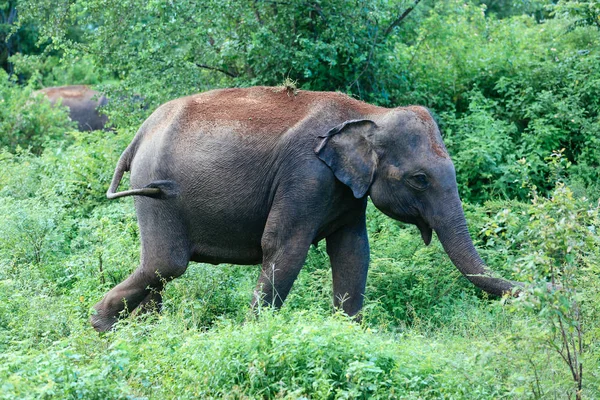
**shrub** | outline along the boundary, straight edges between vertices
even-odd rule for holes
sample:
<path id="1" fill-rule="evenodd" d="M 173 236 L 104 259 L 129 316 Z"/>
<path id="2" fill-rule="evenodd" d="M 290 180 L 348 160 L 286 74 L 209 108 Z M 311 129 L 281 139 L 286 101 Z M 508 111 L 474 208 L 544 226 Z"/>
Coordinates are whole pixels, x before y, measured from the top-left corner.
<path id="1" fill-rule="evenodd" d="M 494 247 L 505 247 L 506 261 L 525 284 L 524 293 L 511 306 L 512 311 L 533 313 L 539 318 L 531 319 L 532 326 L 514 337 L 534 348 L 536 352 L 559 354 L 563 366 L 559 380 L 549 386 L 537 384 L 533 390 L 536 397 L 543 398 L 552 395 L 563 395 L 581 398 L 584 379 L 583 371 L 589 371 L 586 362 L 594 363 L 594 356 L 589 357 L 588 352 L 594 352 L 600 333 L 599 328 L 594 316 L 599 301 L 598 260 L 600 244 L 597 233 L 600 228 L 599 210 L 584 198 L 575 198 L 571 190 L 559 181 L 548 199 L 539 195 L 534 189 L 532 193 L 532 203 L 520 213 L 507 209 L 502 210 L 482 230 L 483 234 Z M 556 153 L 549 163 L 549 168 L 557 174 L 561 167 L 561 153 Z M 552 282 L 559 289 L 548 290 L 547 283 Z M 542 366 L 532 362 L 536 374 Z"/>
<path id="2" fill-rule="evenodd" d="M 456 174 L 461 197 L 477 202 L 492 198 L 509 198 L 520 197 L 519 185 L 514 185 L 515 177 L 511 167 L 515 163 L 514 141 L 517 131 L 515 126 L 495 118 L 493 112 L 497 105 L 494 101 L 487 99 L 478 90 L 471 93 L 469 111 L 457 119 L 450 114 L 445 114 L 444 127 L 445 141 L 456 167 Z"/>
<path id="3" fill-rule="evenodd" d="M 4 71 L 0 69 L 0 147 L 4 147 L 13 152 L 19 148 L 30 148 L 35 154 L 39 154 L 48 141 L 58 141 L 68 139 L 66 132 L 73 129 L 74 125 L 68 117 L 68 110 L 64 107 L 55 107 L 43 96 L 34 96 L 32 86 L 21 87 L 11 80 Z"/>

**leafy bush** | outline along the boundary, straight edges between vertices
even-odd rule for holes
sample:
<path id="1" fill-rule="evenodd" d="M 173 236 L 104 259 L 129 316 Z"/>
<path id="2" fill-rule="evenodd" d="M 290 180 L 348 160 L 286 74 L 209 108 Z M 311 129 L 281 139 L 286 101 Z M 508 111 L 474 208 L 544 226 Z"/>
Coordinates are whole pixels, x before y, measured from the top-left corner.
<path id="1" fill-rule="evenodd" d="M 0 237 L 2 257 L 7 260 L 15 267 L 20 264 L 25 264 L 29 263 L 40 264 L 59 252 L 62 238 L 57 237 L 56 227 L 62 216 L 61 211 L 42 203 L 36 199 L 13 200 L 7 197 L 0 205 L 2 215 L 7 216 L 0 223 Z"/>
<path id="2" fill-rule="evenodd" d="M 600 99 L 600 41 L 596 27 L 579 24 L 572 26 L 572 20 L 560 11 L 555 17 L 538 22 L 531 17 L 521 15 L 499 20 L 485 15 L 483 7 L 468 2 L 453 1 L 438 3 L 420 25 L 415 43 L 397 43 L 395 51 L 398 64 L 396 70 L 405 71 L 406 78 L 398 88 L 390 91 L 397 104 L 423 103 L 443 115 L 442 125 L 451 142 L 450 151 L 460 172 L 461 194 L 464 199 L 481 202 L 499 196 L 522 198 L 527 193 L 514 186 L 516 160 L 524 158 L 529 166 L 530 180 L 545 194 L 554 188 L 548 181 L 549 171 L 544 161 L 551 153 L 564 148 L 566 157 L 573 165 L 568 178 L 576 184 L 580 193 L 597 198 L 600 166 L 598 142 Z"/>
<path id="3" fill-rule="evenodd" d="M 9 58 L 13 69 L 18 72 L 20 82 L 25 81 L 37 88 L 44 87 L 85 84 L 86 85 L 94 85 L 110 79 L 110 74 L 95 65 L 89 56 L 78 56 L 70 53 L 58 52 L 45 52 L 41 54 L 34 54 L 23 52 L 19 52 Z"/>
<path id="4" fill-rule="evenodd" d="M 223 12 L 223 3 L 110 4 L 95 1 L 75 2 L 65 9 L 55 2 L 23 1 L 22 15 L 38 15 L 41 35 L 56 47 L 38 58 L 25 53 L 13 58 L 15 68 L 33 76 L 30 85 L 22 88 L 3 74 L 0 141 L 6 138 L 0 159 L 0 398 L 449 398 L 472 399 L 491 398 L 600 397 L 600 360 L 598 204 L 598 50 L 600 46 L 594 20 L 586 17 L 593 9 L 560 2 L 542 12 L 538 1 L 488 11 L 477 2 L 451 1 L 420 5 L 381 42 L 384 29 L 413 2 L 318 2 L 310 5 L 261 2 L 244 4 L 238 13 Z M 306 88 L 347 90 L 382 104 L 425 103 L 439 112 L 446 142 L 455 161 L 467 219 L 476 246 L 491 268 L 506 277 L 526 282 L 523 297 L 498 301 L 477 290 L 455 269 L 437 241 L 425 248 L 415 228 L 396 223 L 369 206 L 367 226 L 371 245 L 371 262 L 362 324 L 332 311 L 331 274 L 324 244 L 313 248 L 282 310 L 260 309 L 257 317 L 248 306 L 260 267 L 190 265 L 185 275 L 166 286 L 163 312 L 137 315 L 119 322 L 116 331 L 99 336 L 88 324 L 91 308 L 105 292 L 126 277 L 139 263 L 139 238 L 132 198 L 109 202 L 103 197 L 117 160 L 146 112 L 127 100 L 136 91 L 155 105 L 176 96 L 218 86 L 281 82 L 288 74 Z M 36 103 L 29 97 L 34 85 L 88 78 L 102 84 L 114 100 L 111 117 L 120 127 L 114 134 L 90 135 L 71 131 L 63 110 Z M 80 36 L 65 36 L 70 22 L 79 23 Z M 549 292 L 544 286 L 554 279 L 564 290 Z M 521 7 L 536 13 L 536 19 L 520 14 Z M 28 122 L 13 128 L 22 113 Z M 106 79 L 120 78 L 115 86 Z"/>
<path id="5" fill-rule="evenodd" d="M 598 261 L 600 243 L 597 233 L 600 228 L 599 207 L 591 204 L 584 198 L 575 198 L 572 191 L 559 180 L 549 198 L 540 197 L 534 187 L 531 204 L 518 213 L 505 208 L 483 227 L 482 234 L 493 247 L 505 247 L 506 262 L 515 269 L 516 273 L 525 284 L 524 292 L 511 306 L 511 310 L 533 312 L 540 317 L 532 321 L 534 326 L 515 336 L 516 340 L 526 342 L 541 351 L 560 355 L 565 370 L 570 371 L 571 382 L 563 375 L 562 381 L 547 386 L 538 384 L 533 388 L 534 396 L 541 398 L 556 394 L 582 399 L 583 372 L 588 352 L 594 352 L 600 334 L 600 330 L 594 316 L 600 297 L 597 277 L 600 271 Z M 548 166 L 560 178 L 562 153 L 555 153 Z M 558 290 L 548 290 L 547 281 L 552 282 Z M 536 373 L 542 366 L 531 362 Z"/>
<path id="6" fill-rule="evenodd" d="M 34 153 L 39 154 L 48 141 L 66 140 L 65 133 L 75 127 L 68 117 L 68 110 L 63 107 L 54 107 L 42 96 L 34 96 L 31 86 L 21 87 L 11 80 L 4 71 L 0 69 L 0 147 L 5 147 L 14 152 L 18 147 L 31 149 Z"/>
<path id="7" fill-rule="evenodd" d="M 451 154 L 456 167 L 456 174 L 460 192 L 463 197 L 475 201 L 482 201 L 491 197 L 502 197 L 509 198 L 520 197 L 520 185 L 514 185 L 516 178 L 512 167 L 515 163 L 514 138 L 517 133 L 516 127 L 494 117 L 493 110 L 496 105 L 494 101 L 487 99 L 479 92 L 473 92 L 469 106 L 469 113 L 464 114 L 459 118 L 455 118 L 451 115 L 446 115 L 444 122 L 445 127 L 444 132 L 445 142 Z"/>
<path id="8" fill-rule="evenodd" d="M 153 92 L 159 83 L 163 96 L 181 95 L 209 86 L 264 84 L 276 85 L 289 76 L 307 88 L 334 90 L 347 87 L 354 92 L 369 95 L 385 89 L 378 86 L 375 72 L 389 63 L 389 58 L 380 54 L 380 49 L 387 48 L 387 39 L 394 34 L 394 22 L 410 4 L 406 3 L 390 4 L 385 1 L 367 2 L 361 1 L 337 0 L 313 4 L 295 3 L 250 3 L 205 1 L 201 6 L 190 0 L 168 4 L 137 2 L 132 8 L 119 2 L 110 2 L 111 13 L 106 13 L 106 4 L 99 2 L 84 2 L 73 8 L 66 8 L 61 20 L 53 17 L 57 2 L 22 2 L 24 21 L 47 21 L 39 24 L 43 37 L 50 36 L 58 48 L 64 46 L 75 52 L 82 51 L 92 56 L 96 65 L 111 65 L 120 78 L 125 78 L 145 92 Z M 82 27 L 86 47 L 81 47 L 67 34 L 72 26 Z M 84 6 L 86 13 L 75 11 Z M 124 40 L 115 41 L 113 37 L 119 37 Z"/>
<path id="9" fill-rule="evenodd" d="M 594 2 L 577 3 L 536 1 L 521 6 L 493 3 L 489 13 L 482 2 L 453 0 L 434 4 L 403 2 L 352 2 L 341 0 L 311 5 L 290 3 L 262 3 L 224 6 L 222 2 L 204 2 L 201 8 L 193 2 L 130 5 L 112 1 L 108 14 L 104 2 L 92 1 L 65 8 L 61 18 L 55 18 L 56 1 L 21 1 L 22 23 L 38 21 L 41 37 L 51 39 L 51 47 L 62 52 L 63 72 L 45 72 L 43 80 L 55 75 L 77 80 L 84 75 L 65 73 L 79 64 L 89 66 L 88 71 L 101 71 L 85 79 L 106 81 L 101 88 L 115 101 L 108 107 L 111 120 L 119 126 L 136 125 L 149 113 L 125 100 L 141 94 L 150 109 L 173 98 L 215 87 L 281 83 L 287 77 L 297 81 L 301 89 L 340 90 L 383 105 L 425 104 L 447 119 L 446 130 L 452 132 L 457 166 L 461 173 L 461 193 L 465 199 L 480 202 L 499 196 L 523 198 L 527 192 L 514 187 L 516 160 L 525 159 L 530 168 L 531 179 L 540 191 L 552 191 L 544 158 L 564 147 L 566 157 L 573 165 L 569 177 L 579 193 L 598 198 L 599 145 L 600 49 Z M 38 58 L 15 57 L 15 68 L 24 72 L 45 61 Z M 476 146 L 484 149 L 481 155 L 474 154 Z M 116 78 L 116 85 L 105 84 Z M 128 40 L 113 41 L 114 36 Z M 74 26 L 79 34 L 71 34 Z"/>

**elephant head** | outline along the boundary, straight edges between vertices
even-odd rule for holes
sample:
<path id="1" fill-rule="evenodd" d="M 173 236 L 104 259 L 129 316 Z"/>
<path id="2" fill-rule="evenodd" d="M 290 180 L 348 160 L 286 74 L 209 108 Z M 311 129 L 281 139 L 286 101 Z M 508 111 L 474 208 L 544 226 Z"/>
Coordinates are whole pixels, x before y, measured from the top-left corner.
<path id="1" fill-rule="evenodd" d="M 369 194 L 374 205 L 385 214 L 394 219 L 417 226 L 425 243 L 429 244 L 434 230 L 456 268 L 476 286 L 489 293 L 500 296 L 521 284 L 496 277 L 488 270 L 475 248 L 470 237 L 458 192 L 454 166 L 443 143 L 438 126 L 426 108 L 414 106 L 403 108 L 397 108 L 381 114 L 369 115 L 369 119 L 350 120 L 332 129 L 324 136 L 315 150 L 319 158 L 330 167 L 337 178 L 351 188 L 355 197 L 361 198 Z"/>

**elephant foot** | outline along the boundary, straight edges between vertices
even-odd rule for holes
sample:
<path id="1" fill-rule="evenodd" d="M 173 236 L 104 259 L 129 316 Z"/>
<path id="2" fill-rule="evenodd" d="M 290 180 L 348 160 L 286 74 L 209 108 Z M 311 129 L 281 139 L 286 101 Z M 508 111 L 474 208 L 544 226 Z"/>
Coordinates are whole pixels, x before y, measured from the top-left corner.
<path id="1" fill-rule="evenodd" d="M 93 328 L 98 332 L 106 332 L 112 330 L 114 326 L 118 319 L 117 316 L 107 316 L 102 312 L 96 308 L 96 314 L 90 315 L 90 322 Z"/>
<path id="2" fill-rule="evenodd" d="M 110 301 L 111 297 L 107 295 L 106 298 L 101 301 L 94 306 L 95 312 L 90 318 L 90 322 L 94 329 L 99 332 L 104 332 L 112 330 L 117 321 L 122 317 L 143 315 L 162 311 L 162 297 L 159 291 L 151 291 L 130 313 L 124 300 L 118 302 Z"/>
<path id="3" fill-rule="evenodd" d="M 114 301 L 114 296 L 110 297 L 110 293 L 93 307 L 95 312 L 90 316 L 90 322 L 94 329 L 99 332 L 106 332 L 112 330 L 117 321 L 128 314 L 126 304 L 124 300 Z"/>

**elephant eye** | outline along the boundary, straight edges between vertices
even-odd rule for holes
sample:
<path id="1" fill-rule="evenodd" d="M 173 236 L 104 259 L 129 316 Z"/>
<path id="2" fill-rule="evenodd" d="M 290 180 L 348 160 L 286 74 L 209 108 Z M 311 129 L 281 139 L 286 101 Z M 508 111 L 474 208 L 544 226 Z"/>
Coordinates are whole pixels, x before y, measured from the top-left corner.
<path id="1" fill-rule="evenodd" d="M 429 185 L 429 182 L 427 176 L 423 173 L 416 173 L 408 178 L 407 183 L 412 187 L 417 190 L 421 191 L 427 189 Z"/>

